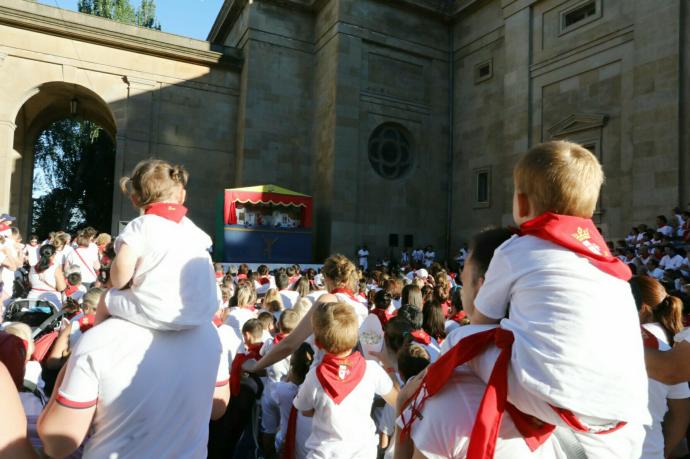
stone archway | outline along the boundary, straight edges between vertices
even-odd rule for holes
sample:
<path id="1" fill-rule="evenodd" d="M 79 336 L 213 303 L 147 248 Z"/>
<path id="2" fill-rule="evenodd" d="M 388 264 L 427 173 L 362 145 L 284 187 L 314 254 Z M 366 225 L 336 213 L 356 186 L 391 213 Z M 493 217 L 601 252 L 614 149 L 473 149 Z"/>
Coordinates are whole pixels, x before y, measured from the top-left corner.
<path id="1" fill-rule="evenodd" d="M 15 127 L 13 143 L 14 165 L 12 169 L 10 191 L 13 198 L 10 203 L 10 213 L 17 216 L 19 227 L 30 228 L 31 224 L 32 187 L 34 162 L 34 144 L 39 135 L 53 122 L 70 117 L 92 121 L 102 127 L 116 145 L 116 126 L 114 117 L 108 104 L 94 92 L 77 84 L 61 82 L 47 82 L 34 89 L 19 109 L 14 122 Z"/>

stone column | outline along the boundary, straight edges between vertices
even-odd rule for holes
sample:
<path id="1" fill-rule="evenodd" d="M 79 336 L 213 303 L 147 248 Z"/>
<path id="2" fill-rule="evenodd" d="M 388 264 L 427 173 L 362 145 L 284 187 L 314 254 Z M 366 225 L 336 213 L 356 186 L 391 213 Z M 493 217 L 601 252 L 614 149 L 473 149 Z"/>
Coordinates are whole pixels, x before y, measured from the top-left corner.
<path id="1" fill-rule="evenodd" d="M 4 213 L 9 212 L 11 197 L 11 182 L 16 160 L 19 156 L 13 148 L 14 133 L 16 126 L 12 121 L 0 120 L 0 213 Z"/>

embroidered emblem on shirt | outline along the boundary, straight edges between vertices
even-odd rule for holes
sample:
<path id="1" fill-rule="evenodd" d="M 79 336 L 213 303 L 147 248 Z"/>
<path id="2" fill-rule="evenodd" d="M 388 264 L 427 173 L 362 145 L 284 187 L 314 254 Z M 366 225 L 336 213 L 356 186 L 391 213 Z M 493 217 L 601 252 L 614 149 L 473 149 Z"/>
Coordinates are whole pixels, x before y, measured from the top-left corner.
<path id="1" fill-rule="evenodd" d="M 584 229 L 578 226 L 577 232 L 571 235 L 572 237 L 579 241 L 593 253 L 602 256 L 602 249 L 596 244 L 590 241 L 591 237 L 588 229 Z M 606 256 L 608 256 L 608 252 L 606 252 Z"/>

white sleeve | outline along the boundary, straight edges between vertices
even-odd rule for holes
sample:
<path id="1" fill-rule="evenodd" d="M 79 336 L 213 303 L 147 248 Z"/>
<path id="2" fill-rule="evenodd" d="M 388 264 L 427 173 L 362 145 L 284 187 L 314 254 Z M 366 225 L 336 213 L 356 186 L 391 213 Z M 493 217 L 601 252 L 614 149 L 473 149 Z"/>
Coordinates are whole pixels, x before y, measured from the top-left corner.
<path id="1" fill-rule="evenodd" d="M 75 352 L 67 362 L 67 369 L 62 383 L 58 391 L 56 401 L 62 405 L 71 408 L 88 408 L 97 405 L 99 389 L 98 379 L 93 364 L 92 357 L 87 353 L 80 353 L 78 345 Z"/>
<path id="2" fill-rule="evenodd" d="M 221 346 L 221 352 L 219 356 L 219 364 L 216 381 L 216 387 L 221 387 L 229 383 L 230 379 L 230 363 L 226 357 L 229 351 L 227 347 L 228 345 L 222 338 L 219 332 L 219 339 Z"/>
<path id="3" fill-rule="evenodd" d="M 475 308 L 485 316 L 492 319 L 501 319 L 505 317 L 507 313 L 513 281 L 512 270 L 509 262 L 499 249 L 494 254 L 486 273 L 484 282 L 475 299 Z"/>
<path id="4" fill-rule="evenodd" d="M 393 388 L 393 382 L 389 376 L 383 368 L 377 363 L 368 361 L 367 364 L 368 365 L 367 370 L 374 373 L 375 381 L 375 393 L 380 396 L 384 396 L 391 392 Z"/>
<path id="5" fill-rule="evenodd" d="M 308 411 L 315 408 L 315 403 L 318 387 L 316 383 L 316 377 L 315 368 L 312 368 L 308 373 L 295 398 L 293 404 L 298 411 Z"/>
<path id="6" fill-rule="evenodd" d="M 145 228 L 144 226 L 145 220 L 141 218 L 137 218 L 128 223 L 123 231 L 116 240 L 114 246 L 116 253 L 120 248 L 122 243 L 125 243 L 138 255 L 142 254 L 145 247 Z"/>

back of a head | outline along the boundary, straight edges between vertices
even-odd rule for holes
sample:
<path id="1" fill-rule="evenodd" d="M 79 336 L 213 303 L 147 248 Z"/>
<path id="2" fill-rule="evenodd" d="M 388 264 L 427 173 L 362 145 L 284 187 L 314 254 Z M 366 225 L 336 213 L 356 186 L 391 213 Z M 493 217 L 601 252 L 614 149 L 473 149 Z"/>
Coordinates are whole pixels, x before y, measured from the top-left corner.
<path id="1" fill-rule="evenodd" d="M 564 141 L 550 141 L 535 146 L 519 160 L 514 169 L 514 179 L 516 189 L 527 196 L 535 216 L 545 212 L 589 218 L 593 215 L 604 178 L 603 170 L 596 156 L 580 145 Z"/>
<path id="2" fill-rule="evenodd" d="M 333 254 L 324 263 L 322 270 L 322 274 L 333 282 L 337 286 L 344 286 L 352 290 L 353 290 L 358 280 L 357 271 L 355 266 L 346 256 L 339 254 Z"/>
<path id="3" fill-rule="evenodd" d="M 384 328 L 384 338 L 387 349 L 395 353 L 397 353 L 405 344 L 411 340 L 410 335 L 415 329 L 408 319 L 403 318 L 398 315 L 387 322 Z"/>
<path id="4" fill-rule="evenodd" d="M 421 289 L 417 284 L 412 283 L 404 287 L 402 291 L 401 302 L 405 305 L 412 305 L 416 307 L 421 311 L 423 307 L 423 298 Z"/>
<path id="5" fill-rule="evenodd" d="M 390 306 L 392 299 L 391 294 L 383 289 L 376 292 L 374 296 L 374 302 L 375 308 L 380 309 L 386 310 Z"/>
<path id="6" fill-rule="evenodd" d="M 299 313 L 293 310 L 286 310 L 281 313 L 279 322 L 280 326 L 280 331 L 283 333 L 291 333 L 296 327 L 299 323 L 301 317 L 300 317 Z"/>
<path id="7" fill-rule="evenodd" d="M 312 307 L 312 303 L 309 299 L 305 298 L 300 298 L 293 306 L 292 311 L 296 313 L 298 317 L 298 321 L 300 321 Z"/>
<path id="8" fill-rule="evenodd" d="M 244 324 L 242 328 L 242 333 L 251 335 L 254 340 L 260 340 L 263 335 L 264 327 L 262 323 L 259 319 L 248 319 Z"/>
<path id="9" fill-rule="evenodd" d="M 27 360 L 30 358 L 34 351 L 34 340 L 33 340 L 31 327 L 24 323 L 18 322 L 14 322 L 4 327 L 4 331 L 7 333 L 15 336 L 22 340 L 26 349 L 26 354 Z"/>
<path id="10" fill-rule="evenodd" d="M 398 351 L 397 356 L 398 369 L 403 381 L 407 381 L 410 378 L 415 376 L 425 369 L 430 363 L 430 356 L 427 350 L 418 344 L 410 342 L 406 344 Z"/>
<path id="11" fill-rule="evenodd" d="M 261 322 L 264 330 L 269 330 L 272 328 L 271 327 L 275 326 L 275 318 L 272 313 L 265 311 L 264 311 L 259 314 L 257 319 Z"/>
<path id="12" fill-rule="evenodd" d="M 473 266 L 475 277 L 484 277 L 496 249 L 507 240 L 515 234 L 507 228 L 500 227 L 498 228 L 489 228 L 477 234 L 471 239 L 469 251 Z"/>
<path id="13" fill-rule="evenodd" d="M 313 311 L 312 316 L 312 323 L 315 341 L 319 345 L 327 352 L 333 354 L 339 354 L 353 349 L 357 343 L 359 326 L 357 317 L 352 308 L 349 304 L 343 302 L 322 304 Z"/>
<path id="14" fill-rule="evenodd" d="M 397 316 L 404 319 L 408 321 L 415 330 L 421 329 L 423 325 L 423 314 L 421 308 L 419 310 L 416 306 L 410 305 L 403 305 L 398 311 Z"/>
<path id="15" fill-rule="evenodd" d="M 423 329 L 431 336 L 438 340 L 446 338 L 445 327 L 445 319 L 442 308 L 439 302 L 434 300 L 431 300 L 424 305 L 423 314 Z"/>
<path id="16" fill-rule="evenodd" d="M 279 273 L 275 280 L 276 286 L 279 290 L 283 290 L 289 287 L 289 278 L 287 274 L 284 272 L 280 272 L 282 273 Z"/>
<path id="17" fill-rule="evenodd" d="M 175 193 L 180 187 L 185 188 L 189 176 L 187 171 L 181 166 L 177 165 L 173 165 L 165 161 L 153 159 L 149 159 L 140 162 L 136 165 L 132 173 L 131 177 L 123 177 L 120 181 L 120 187 L 123 193 L 130 197 L 130 198 L 137 207 L 142 208 L 153 203 L 164 201 L 173 197 Z"/>
<path id="18" fill-rule="evenodd" d="M 91 310 L 95 313 L 101 297 L 106 290 L 106 289 L 94 287 L 88 290 L 84 295 L 82 299 L 83 308 L 87 308 Z"/>
<path id="19" fill-rule="evenodd" d="M 259 275 L 263 276 L 267 275 L 269 270 L 268 269 L 267 265 L 263 264 L 259 266 L 258 265 L 257 271 L 259 274 Z"/>
<path id="20" fill-rule="evenodd" d="M 108 244 L 112 241 L 112 237 L 110 234 L 106 233 L 100 233 L 97 237 L 95 243 L 100 246 L 104 246 Z"/>
<path id="21" fill-rule="evenodd" d="M 56 248 L 51 244 L 44 244 L 39 250 L 39 259 L 37 263 L 34 268 L 37 273 L 45 271 L 51 264 L 51 258 L 56 254 Z"/>
<path id="22" fill-rule="evenodd" d="M 682 317 L 683 305 L 682 300 L 677 297 L 668 295 L 666 290 L 662 284 L 657 280 L 649 276 L 633 276 L 629 282 L 631 289 L 640 317 L 641 323 L 657 322 L 665 329 L 669 343 L 673 342 L 673 336 L 683 329 Z"/>
<path id="23" fill-rule="evenodd" d="M 238 287 L 236 296 L 237 300 L 237 306 L 244 307 L 244 306 L 255 305 L 257 299 L 257 295 L 253 285 L 249 283 L 245 283 Z"/>

